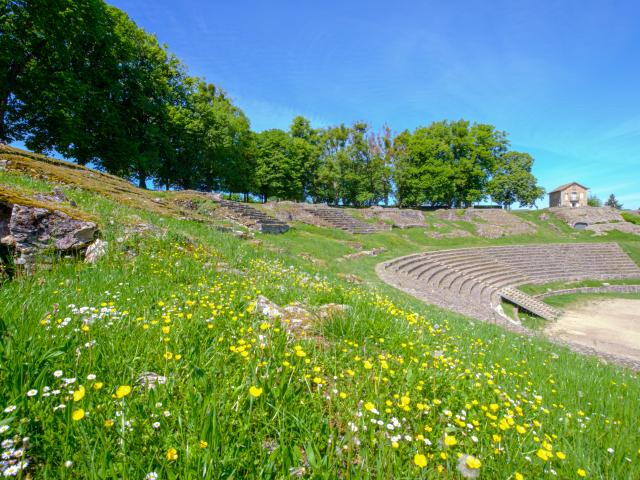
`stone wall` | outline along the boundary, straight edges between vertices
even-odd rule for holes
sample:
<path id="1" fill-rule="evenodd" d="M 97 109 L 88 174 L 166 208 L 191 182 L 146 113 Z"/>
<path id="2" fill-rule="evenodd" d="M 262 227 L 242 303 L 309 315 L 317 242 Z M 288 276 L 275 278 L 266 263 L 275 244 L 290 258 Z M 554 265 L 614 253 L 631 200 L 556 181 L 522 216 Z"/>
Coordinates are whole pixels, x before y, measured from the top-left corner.
<path id="1" fill-rule="evenodd" d="M 597 287 L 580 287 L 565 289 L 555 290 L 536 295 L 534 296 L 537 298 L 544 298 L 552 296 L 581 293 L 640 293 L 640 284 L 636 285 L 612 285 Z"/>

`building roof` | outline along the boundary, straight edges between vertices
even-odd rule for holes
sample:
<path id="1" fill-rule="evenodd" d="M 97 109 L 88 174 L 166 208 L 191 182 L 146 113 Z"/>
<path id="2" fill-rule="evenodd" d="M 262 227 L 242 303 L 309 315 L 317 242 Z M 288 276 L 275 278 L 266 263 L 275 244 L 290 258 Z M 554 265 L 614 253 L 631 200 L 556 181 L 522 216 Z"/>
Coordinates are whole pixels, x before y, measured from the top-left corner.
<path id="1" fill-rule="evenodd" d="M 571 182 L 557 187 L 553 190 L 547 193 L 551 194 L 555 192 L 562 191 L 573 185 L 577 185 L 585 189 L 586 191 L 589 188 L 576 182 Z"/>

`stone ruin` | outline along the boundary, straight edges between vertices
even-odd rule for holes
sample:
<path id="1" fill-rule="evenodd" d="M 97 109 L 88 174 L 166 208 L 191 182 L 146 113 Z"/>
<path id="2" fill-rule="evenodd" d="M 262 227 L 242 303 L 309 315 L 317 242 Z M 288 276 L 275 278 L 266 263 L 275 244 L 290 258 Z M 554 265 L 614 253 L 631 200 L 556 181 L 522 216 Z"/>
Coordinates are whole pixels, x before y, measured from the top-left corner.
<path id="1" fill-rule="evenodd" d="M 390 223 L 393 227 L 402 229 L 416 227 L 426 227 L 424 213 L 420 210 L 391 207 L 373 206 L 366 209 L 357 210 L 357 212 L 364 216 L 366 218 L 375 219 Z"/>
<path id="2" fill-rule="evenodd" d="M 535 234 L 538 228 L 532 223 L 521 219 L 515 215 L 503 209 L 489 209 L 469 208 L 462 210 L 453 209 L 443 210 L 438 210 L 437 215 L 440 219 L 451 221 L 465 221 L 471 223 L 475 228 L 478 235 L 487 238 L 499 238 L 505 236 Z"/>
<path id="3" fill-rule="evenodd" d="M 608 232 L 613 230 L 640 235 L 640 226 L 625 221 L 618 210 L 608 207 L 559 208 L 555 207 L 548 210 L 574 229 L 593 231 L 597 235 L 604 235 Z"/>

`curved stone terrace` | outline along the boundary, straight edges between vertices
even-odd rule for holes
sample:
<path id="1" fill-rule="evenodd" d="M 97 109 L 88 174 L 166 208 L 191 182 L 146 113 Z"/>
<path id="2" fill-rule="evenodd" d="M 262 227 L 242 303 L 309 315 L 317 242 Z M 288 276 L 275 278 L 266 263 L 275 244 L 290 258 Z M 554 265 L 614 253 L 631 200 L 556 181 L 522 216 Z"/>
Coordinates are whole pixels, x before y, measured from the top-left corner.
<path id="1" fill-rule="evenodd" d="M 517 285 L 558 281 L 633 279 L 640 279 L 640 267 L 615 243 L 572 243 L 568 244 L 540 244 L 457 249 L 425 252 L 402 257 L 379 264 L 376 269 L 379 276 L 384 281 L 425 301 L 481 320 L 500 324 L 516 331 L 527 330 L 503 313 L 500 305 L 503 298 L 534 314 L 550 320 L 557 318 L 559 312 L 541 301 L 518 290 Z"/>

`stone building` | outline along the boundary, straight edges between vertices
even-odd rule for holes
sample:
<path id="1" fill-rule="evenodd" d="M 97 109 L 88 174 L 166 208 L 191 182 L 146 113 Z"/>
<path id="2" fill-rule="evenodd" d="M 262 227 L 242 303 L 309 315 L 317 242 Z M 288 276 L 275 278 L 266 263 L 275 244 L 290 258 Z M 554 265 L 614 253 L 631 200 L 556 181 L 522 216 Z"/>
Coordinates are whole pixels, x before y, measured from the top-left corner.
<path id="1" fill-rule="evenodd" d="M 587 207 L 587 194 L 588 188 L 576 182 L 566 184 L 562 185 L 549 192 L 549 207 L 568 207 L 572 208 L 581 207 Z"/>

